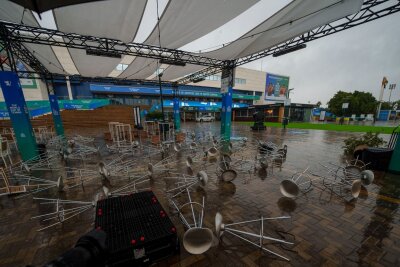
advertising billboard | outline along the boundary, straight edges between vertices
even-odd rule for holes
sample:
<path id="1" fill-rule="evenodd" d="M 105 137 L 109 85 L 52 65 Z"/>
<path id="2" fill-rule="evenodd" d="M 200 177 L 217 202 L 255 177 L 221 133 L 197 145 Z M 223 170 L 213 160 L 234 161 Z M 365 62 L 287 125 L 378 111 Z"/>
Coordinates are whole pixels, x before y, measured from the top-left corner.
<path id="1" fill-rule="evenodd" d="M 286 99 L 287 92 L 289 85 L 289 77 L 285 76 L 268 73 L 267 72 L 266 77 L 265 99 L 265 100 L 275 102 L 284 102 Z"/>

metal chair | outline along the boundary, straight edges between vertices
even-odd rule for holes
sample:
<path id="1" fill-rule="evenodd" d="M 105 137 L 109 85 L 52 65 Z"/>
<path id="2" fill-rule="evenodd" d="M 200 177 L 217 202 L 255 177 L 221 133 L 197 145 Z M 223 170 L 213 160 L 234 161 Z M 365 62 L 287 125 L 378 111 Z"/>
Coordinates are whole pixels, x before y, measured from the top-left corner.
<path id="1" fill-rule="evenodd" d="M 10 153 L 9 145 L 7 140 L 1 140 L 0 153 L 0 155 L 3 161 L 5 166 L 8 167 L 6 159 L 7 157 L 10 162 L 10 164 L 13 164 L 12 160 L 10 156 L 11 152 Z"/>

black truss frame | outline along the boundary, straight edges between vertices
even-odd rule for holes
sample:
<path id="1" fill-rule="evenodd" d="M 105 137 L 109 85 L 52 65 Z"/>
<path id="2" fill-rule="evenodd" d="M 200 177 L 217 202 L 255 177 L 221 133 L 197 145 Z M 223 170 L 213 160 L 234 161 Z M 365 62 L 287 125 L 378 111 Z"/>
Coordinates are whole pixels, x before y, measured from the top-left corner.
<path id="1" fill-rule="evenodd" d="M 117 85 L 134 85 L 132 84 L 141 85 L 159 85 L 159 82 L 154 80 L 136 79 L 130 79 L 110 77 L 90 77 L 78 75 L 69 75 L 50 73 L 40 73 L 33 71 L 16 71 L 20 78 L 31 79 L 35 79 L 39 78 L 44 80 L 57 82 L 57 81 L 69 79 L 72 82 L 87 82 L 104 83 L 108 84 L 109 83 L 113 83 Z M 162 86 L 168 86 L 172 87 L 174 86 L 178 86 L 177 82 L 161 81 Z M 27 74 L 36 75 L 34 74 L 39 74 L 41 77 L 36 77 L 32 76 L 26 77 Z"/>
<path id="2" fill-rule="evenodd" d="M 116 55 L 128 55 L 163 60 L 183 62 L 197 65 L 219 67 L 224 67 L 226 63 L 222 60 L 197 55 L 185 51 L 160 47 L 138 43 L 131 43 L 127 44 L 118 40 L 71 33 L 65 33 L 60 31 L 18 24 L 2 21 L 0 23 L 6 28 L 8 36 L 11 42 L 30 43 L 64 47 L 69 48 L 84 49 L 90 51 L 95 51 L 100 54 L 112 53 Z"/>
<path id="3" fill-rule="evenodd" d="M 57 74 L 51 74 L 22 43 L 31 43 L 81 49 L 92 50 L 102 53 L 112 53 L 120 55 L 129 55 L 154 59 L 159 60 L 179 61 L 184 63 L 205 66 L 206 68 L 186 76 L 174 82 L 162 82 L 165 84 L 186 84 L 220 72 L 224 68 L 233 68 L 306 43 L 357 26 L 395 13 L 400 11 L 400 0 L 365 0 L 359 12 L 336 21 L 319 27 L 271 48 L 248 56 L 232 60 L 223 60 L 205 57 L 180 50 L 164 48 L 150 45 L 135 43 L 126 44 L 119 40 L 96 37 L 71 33 L 65 33 L 59 31 L 0 21 L 0 38 L 10 44 L 12 53 L 30 66 L 43 77 L 64 76 Z M 94 78 L 79 76 L 81 80 L 123 83 L 137 83 L 158 84 L 158 82 L 145 80 L 129 80 L 117 78 L 96 77 Z"/>

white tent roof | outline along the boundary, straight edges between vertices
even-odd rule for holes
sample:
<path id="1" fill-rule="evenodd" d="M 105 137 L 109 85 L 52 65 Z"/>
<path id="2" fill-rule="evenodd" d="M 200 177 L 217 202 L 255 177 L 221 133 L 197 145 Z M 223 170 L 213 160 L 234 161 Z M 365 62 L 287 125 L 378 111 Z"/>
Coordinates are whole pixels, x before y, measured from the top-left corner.
<path id="1" fill-rule="evenodd" d="M 293 1 L 274 15 L 266 20 L 258 26 L 233 42 L 221 48 L 211 52 L 200 54 L 212 58 L 217 58 L 226 60 L 238 58 L 246 56 L 268 49 L 286 41 L 301 34 L 325 24 L 342 18 L 359 11 L 363 1 L 361 0 L 342 0 L 344 1 L 332 0 L 317 1 L 309 0 Z M 181 67 L 171 66 L 164 73 L 167 78 L 172 80 L 183 76 Z M 198 66 L 195 71 L 203 68 Z"/>
<path id="2" fill-rule="evenodd" d="M 126 43 L 132 42 L 139 27 L 146 5 L 147 1 L 141 0 L 119 0 L 115 1 L 100 1 L 58 8 L 54 10 L 54 16 L 58 30 L 70 33 L 77 33 L 81 34 L 120 40 Z"/>
<path id="3" fill-rule="evenodd" d="M 232 0 L 228 1 L 224 0 L 203 0 L 199 1 L 193 0 L 175 0 L 169 2 L 163 14 L 160 19 L 161 46 L 164 47 L 176 49 L 202 36 L 224 24 L 247 9 L 259 0 Z M 142 72 L 141 78 L 146 78 L 155 72 L 158 66 L 156 60 L 151 60 L 155 63 L 148 67 L 151 61 L 146 59 L 144 64 L 142 60 L 136 59 L 121 76 L 123 78 L 137 72 L 141 68 L 146 67 L 146 71 Z M 144 43 L 152 45 L 158 45 L 158 30 L 156 26 L 150 35 Z"/>
<path id="4" fill-rule="evenodd" d="M 243 57 L 272 47 L 320 26 L 356 12 L 361 8 L 363 0 L 295 0 L 238 39 L 216 50 L 200 54 L 209 57 L 223 59 L 230 59 Z M 138 32 L 149 2 L 154 0 L 112 0 L 87 3 L 54 9 L 52 13 L 54 17 L 53 27 L 61 31 L 121 40 L 125 42 L 132 42 Z M 200 0 L 170 0 L 163 11 L 160 18 L 161 46 L 176 49 L 200 38 L 224 25 L 254 5 L 260 0 Z M 35 53 L 37 57 L 51 72 L 67 74 L 79 74 L 83 76 L 106 76 L 143 79 L 149 77 L 153 77 L 158 65 L 156 60 L 129 56 L 125 56 L 120 59 L 87 55 L 84 50 L 63 48 L 32 44 L 26 44 L 27 48 Z M 0 7 L 0 19 L 18 23 L 22 20 L 24 24 L 34 26 L 43 25 L 43 21 L 38 21 L 32 13 L 9 1 L 5 0 Z M 169 66 L 164 72 L 163 80 L 173 80 L 201 69 L 205 67 L 188 64 L 186 67 Z M 155 26 L 144 43 L 158 46 L 158 30 Z M 128 65 L 122 70 L 115 70 L 118 64 Z"/>

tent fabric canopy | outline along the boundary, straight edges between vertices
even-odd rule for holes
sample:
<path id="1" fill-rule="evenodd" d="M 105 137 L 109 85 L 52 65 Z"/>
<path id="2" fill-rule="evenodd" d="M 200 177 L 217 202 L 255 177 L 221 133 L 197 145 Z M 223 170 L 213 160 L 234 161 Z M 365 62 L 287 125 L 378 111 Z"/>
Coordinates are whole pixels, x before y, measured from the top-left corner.
<path id="1" fill-rule="evenodd" d="M 58 8 L 53 11 L 58 30 L 69 33 L 77 33 L 79 34 L 120 40 L 126 43 L 132 42 L 139 27 L 141 19 L 145 9 L 147 1 L 141 0 L 119 0 L 117 1 L 104 1 L 88 3 Z"/>
<path id="2" fill-rule="evenodd" d="M 326 0 L 322 1 L 304 0 L 302 1 L 293 1 L 274 15 L 266 20 L 258 26 L 230 44 L 211 52 L 203 53 L 201 55 L 208 57 L 226 60 L 244 57 L 270 48 L 302 34 L 317 27 L 342 18 L 359 11 L 363 2 L 362 0 Z M 171 66 L 165 72 L 165 76 L 172 80 L 194 72 L 184 72 L 181 67 Z M 204 68 L 200 66 L 197 66 L 195 72 Z"/>
<path id="3" fill-rule="evenodd" d="M 224 0 L 203 0 L 199 1 L 193 0 L 174 0 L 169 2 L 167 7 L 160 18 L 161 47 L 176 49 L 195 40 L 224 24 L 246 10 L 260 0 L 232 0 L 228 1 Z M 158 38 L 158 30 L 156 26 L 144 43 L 152 45 L 159 45 Z M 120 77 L 125 77 L 132 73 L 137 71 L 137 65 L 141 65 L 139 59 L 136 59 Z M 157 67 L 155 67 L 149 76 L 156 71 Z"/>
<path id="4" fill-rule="evenodd" d="M 320 26 L 342 18 L 346 16 L 354 13 L 360 10 L 363 0 L 326 0 L 322 1 L 304 0 L 302 1 L 293 1 L 274 15 L 266 20 L 258 26 L 237 40 L 228 45 L 220 49 L 204 54 L 204 56 L 229 60 L 227 59 L 238 58 L 250 55 L 272 47 Z"/>
<path id="5" fill-rule="evenodd" d="M 306 0 L 294 0 L 257 26 L 236 40 L 218 49 L 200 55 L 224 60 L 240 58 L 268 49 L 320 26 L 339 19 L 359 11 L 364 0 L 324 0 L 320 1 Z M 128 43 L 134 40 L 145 12 L 147 2 L 156 0 L 115 0 L 111 1 L 98 1 L 57 8 L 52 12 L 57 29 L 64 32 L 115 39 Z M 202 37 L 233 19 L 254 5 L 260 0 L 200 0 L 170 0 L 160 17 L 161 46 L 173 49 L 177 49 Z M 52 73 L 75 74 L 77 70 L 81 76 L 100 76 L 105 77 L 113 73 L 114 77 L 144 79 L 153 76 L 158 67 L 157 60 L 137 57 L 130 59 L 126 67 L 121 71 L 116 71 L 117 65 L 124 63 L 124 59 L 94 56 L 87 55 L 85 50 L 74 49 L 56 50 L 50 46 L 31 44 L 24 44 Z M 24 12 L 24 8 L 8 0 L 4 0 L 0 8 L 0 19 L 17 23 L 22 23 L 33 26 L 44 25 L 37 20 L 31 11 Z M 163 80 L 173 80 L 205 68 L 189 64 L 185 67 L 171 66 L 164 70 Z M 144 43 L 158 46 L 158 29 L 156 25 Z M 21 3 L 30 1 L 14 1 Z M 53 1 L 38 1 L 43 3 Z"/>

